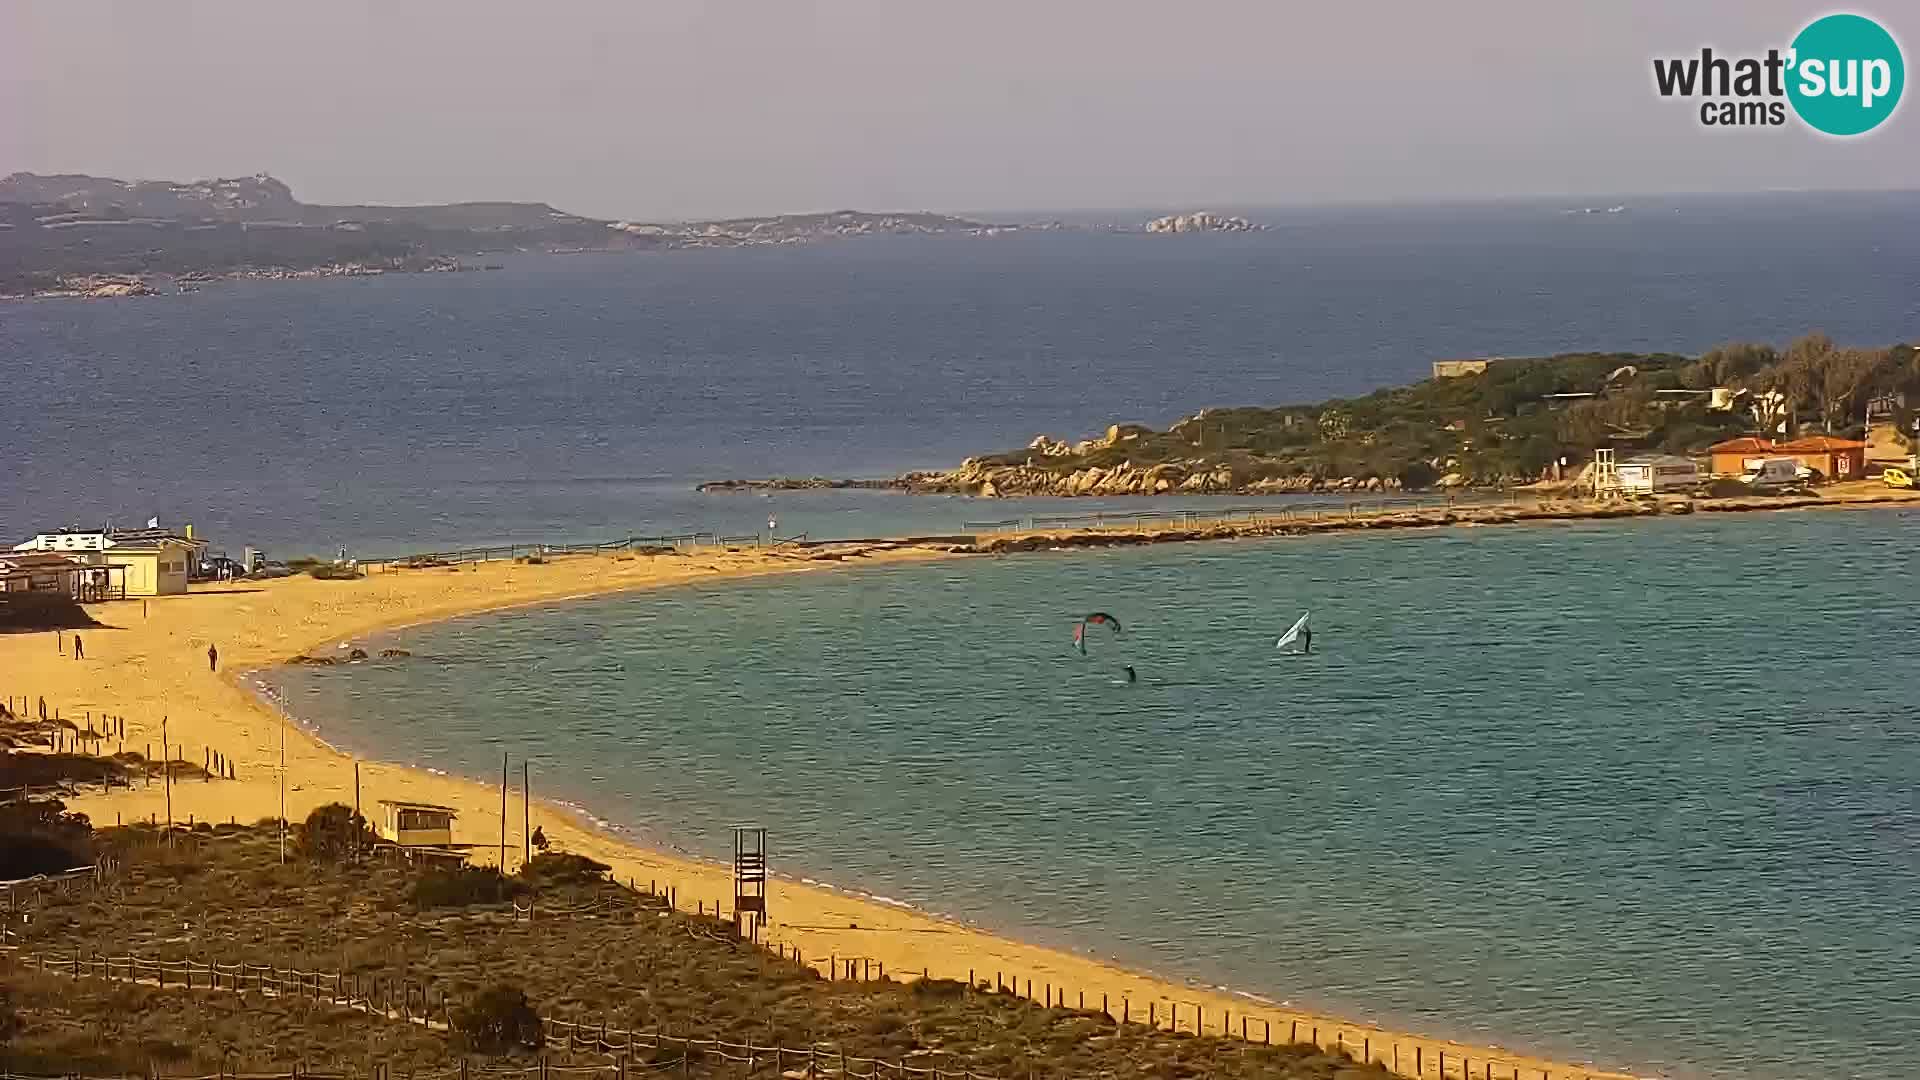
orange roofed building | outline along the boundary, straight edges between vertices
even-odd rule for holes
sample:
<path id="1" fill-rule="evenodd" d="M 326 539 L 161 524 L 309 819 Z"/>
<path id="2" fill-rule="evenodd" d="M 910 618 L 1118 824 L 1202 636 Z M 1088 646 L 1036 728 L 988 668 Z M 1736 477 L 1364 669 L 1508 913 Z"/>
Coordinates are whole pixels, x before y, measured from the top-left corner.
<path id="1" fill-rule="evenodd" d="M 1817 434 L 1781 442 L 1751 436 L 1738 438 L 1713 445 L 1710 449 L 1712 472 L 1716 475 L 1739 476 L 1766 458 L 1791 458 L 1815 472 L 1820 480 L 1829 481 L 1857 479 L 1864 475 L 1866 443 Z"/>

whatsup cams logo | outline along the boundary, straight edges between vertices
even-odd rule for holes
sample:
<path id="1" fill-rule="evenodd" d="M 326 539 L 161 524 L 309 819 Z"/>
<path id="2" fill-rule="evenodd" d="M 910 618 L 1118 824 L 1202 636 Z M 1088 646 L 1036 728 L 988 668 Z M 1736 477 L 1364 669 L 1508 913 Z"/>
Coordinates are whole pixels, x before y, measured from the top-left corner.
<path id="1" fill-rule="evenodd" d="M 1787 49 L 1769 49 L 1764 57 L 1728 57 L 1703 47 L 1698 56 L 1653 59 L 1654 86 L 1663 98 L 1699 99 L 1698 120 L 1706 127 L 1784 126 L 1790 112 L 1804 124 L 1829 136 L 1862 135 L 1882 125 L 1895 110 L 1904 89 L 1904 64 L 1897 41 L 1877 21 L 1855 14 L 1831 14 L 1813 21 L 1798 32 Z"/>

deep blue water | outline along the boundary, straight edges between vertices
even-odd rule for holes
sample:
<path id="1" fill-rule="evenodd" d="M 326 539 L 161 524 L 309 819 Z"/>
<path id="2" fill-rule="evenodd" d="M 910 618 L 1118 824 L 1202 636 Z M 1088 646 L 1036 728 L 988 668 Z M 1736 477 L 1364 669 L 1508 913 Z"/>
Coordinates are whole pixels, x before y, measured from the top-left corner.
<path id="1" fill-rule="evenodd" d="M 1081 437 L 1120 419 L 1164 424 L 1207 406 L 1321 399 L 1424 376 L 1432 358 L 1593 348 L 1698 350 L 1730 338 L 1782 341 L 1816 327 L 1848 342 L 1891 343 L 1920 326 L 1920 194 L 1636 200 L 1627 214 L 1567 216 L 1555 205 L 1250 211 L 1274 227 L 1264 234 L 1175 237 L 1059 234 L 856 241 L 793 249 L 517 259 L 499 273 L 223 285 L 190 295 L 115 302 L 57 300 L 0 304 L 0 367 L 9 388 L 0 441 L 0 527 L 17 533 L 78 521 L 186 520 L 233 549 L 250 542 L 286 556 L 347 546 L 364 553 L 493 542 L 762 527 L 766 504 L 693 496 L 698 479 L 777 473 L 885 474 L 1021 444 L 1038 432 Z M 1015 512 L 866 496 L 779 501 L 784 528 L 848 535 L 915 527 L 951 529 L 962 519 Z"/>
<path id="2" fill-rule="evenodd" d="M 347 748 L 485 778 L 503 750 L 532 757 L 536 787 L 656 840 L 723 857 L 735 821 L 771 825 L 778 869 L 863 887 L 1040 941 L 1099 951 L 1140 966 L 1433 1032 L 1668 1074 L 1780 1080 L 1920 1076 L 1920 710 L 1913 695 L 1920 585 L 1910 572 L 1920 513 L 1860 511 L 1286 540 L 967 561 L 678 589 L 465 620 L 400 634 L 413 660 L 271 674 L 291 709 Z M 1071 620 L 1096 607 L 1123 619 L 1125 636 L 1095 635 L 1084 658 L 1071 651 Z M 1310 607 L 1317 629 L 1312 657 L 1276 656 L 1273 635 Z"/>

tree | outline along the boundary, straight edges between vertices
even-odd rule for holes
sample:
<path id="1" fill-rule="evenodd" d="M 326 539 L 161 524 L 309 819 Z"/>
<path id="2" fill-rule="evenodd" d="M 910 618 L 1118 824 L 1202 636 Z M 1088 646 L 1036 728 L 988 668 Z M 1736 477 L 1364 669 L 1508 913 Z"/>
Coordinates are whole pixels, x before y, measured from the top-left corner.
<path id="1" fill-rule="evenodd" d="M 543 1023 L 521 988 L 512 984 L 496 984 L 488 987 L 456 1011 L 452 1019 L 452 1028 L 469 1049 L 482 1054 L 499 1055 L 519 1049 L 538 1050 L 544 1043 Z"/>
<path id="2" fill-rule="evenodd" d="M 1790 407 L 1796 411 L 1802 408 L 1812 411 L 1821 405 L 1821 390 L 1826 372 L 1834 353 L 1834 346 L 1827 334 L 1815 332 L 1804 336 L 1790 344 L 1777 369 L 1777 387 L 1788 395 Z"/>
<path id="3" fill-rule="evenodd" d="M 377 839 L 362 816 L 343 804 L 331 803 L 314 809 L 301 827 L 297 841 L 299 851 L 307 857 L 336 862 L 346 861 L 371 848 Z"/>
<path id="4" fill-rule="evenodd" d="M 1859 404 L 1860 393 L 1875 374 L 1886 354 L 1879 351 L 1855 348 L 1832 350 L 1827 356 L 1821 374 L 1820 386 L 1823 426 L 1831 433 L 1836 419 L 1844 426 Z"/>
<path id="5" fill-rule="evenodd" d="M 10 1045 L 19 1032 L 22 1025 L 13 999 L 11 986 L 0 985 L 0 1044 Z"/>
<path id="6" fill-rule="evenodd" d="M 32 800 L 0 805 L 0 878 L 14 879 L 59 872 L 91 864 L 95 856 L 93 831 L 87 816 L 68 812 L 59 800 Z"/>
<path id="7" fill-rule="evenodd" d="M 1770 345 L 1736 342 L 1715 347 L 1701 356 L 1701 363 L 1710 374 L 1715 385 L 1736 385 L 1779 363 L 1779 355 Z"/>

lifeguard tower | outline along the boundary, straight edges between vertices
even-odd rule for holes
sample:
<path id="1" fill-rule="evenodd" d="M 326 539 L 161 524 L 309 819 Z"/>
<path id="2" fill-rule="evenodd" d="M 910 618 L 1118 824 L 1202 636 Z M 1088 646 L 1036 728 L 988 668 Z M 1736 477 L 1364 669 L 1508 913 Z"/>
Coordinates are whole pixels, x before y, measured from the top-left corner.
<path id="1" fill-rule="evenodd" d="M 1619 496 L 1621 489 L 1619 472 L 1614 449 L 1610 447 L 1596 449 L 1590 476 L 1593 497 L 1597 499 L 1605 499 Z"/>
<path id="2" fill-rule="evenodd" d="M 450 848 L 452 844 L 451 826 L 456 813 L 452 808 L 435 804 L 382 799 L 379 803 L 383 810 L 379 831 L 381 837 L 402 847 Z"/>
<path id="3" fill-rule="evenodd" d="M 764 827 L 735 826 L 734 831 L 734 904 L 736 932 L 756 942 L 766 919 L 767 847 L 767 831 Z"/>

